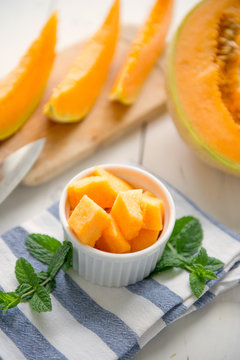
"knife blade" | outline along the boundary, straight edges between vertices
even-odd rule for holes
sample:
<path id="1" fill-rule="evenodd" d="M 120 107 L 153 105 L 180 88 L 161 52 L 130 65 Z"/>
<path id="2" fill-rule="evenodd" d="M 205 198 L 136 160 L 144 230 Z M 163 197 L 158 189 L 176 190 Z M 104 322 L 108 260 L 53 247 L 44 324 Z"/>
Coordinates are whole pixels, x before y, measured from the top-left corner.
<path id="1" fill-rule="evenodd" d="M 21 181 L 25 175 L 26 175 L 37 159 L 43 147 L 45 142 L 44 138 L 35 141 L 30 143 L 22 147 L 10 155 L 0 163 L 0 205 Z"/>

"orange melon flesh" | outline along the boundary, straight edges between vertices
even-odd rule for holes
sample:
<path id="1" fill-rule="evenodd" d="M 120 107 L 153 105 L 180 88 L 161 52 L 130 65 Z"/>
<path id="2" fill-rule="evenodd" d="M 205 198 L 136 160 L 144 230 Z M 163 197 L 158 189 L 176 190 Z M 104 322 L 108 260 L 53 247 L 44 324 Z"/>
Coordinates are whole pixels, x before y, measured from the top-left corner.
<path id="1" fill-rule="evenodd" d="M 143 196 L 141 202 L 141 206 L 143 217 L 143 223 L 142 228 L 144 229 L 160 231 L 163 227 L 162 215 L 161 208 L 161 200 L 159 199 L 144 195 Z"/>
<path id="2" fill-rule="evenodd" d="M 220 69 L 219 64 L 216 58 L 216 48 L 218 32 L 218 26 L 223 12 L 228 10 L 233 6 L 239 13 L 240 9 L 240 4 L 238 0 L 222 0 L 221 2 L 213 0 L 205 0 L 198 5 L 185 19 L 178 31 L 170 48 L 169 55 L 167 80 L 169 88 L 169 101 L 174 120 L 178 129 L 184 140 L 192 146 L 202 158 L 216 166 L 230 172 L 240 174 L 240 129 L 238 124 L 234 120 L 232 115 L 224 103 L 219 86 Z"/>
<path id="3" fill-rule="evenodd" d="M 129 52 L 117 77 L 112 89 L 110 96 L 111 100 L 116 100 L 128 105 L 133 103 L 136 99 L 146 78 L 162 52 L 164 47 L 166 37 L 170 23 L 173 5 L 173 0 L 157 0 L 146 21 L 137 34 L 136 37 L 130 46 Z"/>
<path id="4" fill-rule="evenodd" d="M 157 241 L 159 233 L 159 231 L 153 230 L 141 229 L 138 235 L 130 241 L 131 247 L 131 252 L 141 251 L 142 250 L 152 245 Z"/>
<path id="5" fill-rule="evenodd" d="M 57 26 L 57 16 L 54 12 L 47 22 L 38 38 L 34 41 L 15 69 L 0 81 L 0 140 L 7 138 L 18 130 L 30 116 L 38 104 L 44 91 L 52 66 L 55 55 L 56 34 Z"/>
<path id="6" fill-rule="evenodd" d="M 83 196 L 86 195 L 99 205 L 100 207 L 104 208 L 108 208 L 112 207 L 117 195 L 110 185 L 107 179 L 101 176 L 92 176 L 83 178 L 74 182 L 69 185 L 67 190 L 68 192 L 68 198 L 70 206 L 70 209 L 74 209 L 77 205 Z"/>
<path id="7" fill-rule="evenodd" d="M 130 184 L 125 181 L 114 175 L 108 171 L 100 167 L 95 167 L 95 168 L 92 174 L 94 176 L 101 176 L 106 178 L 109 182 L 111 186 L 117 194 L 119 191 L 123 191 L 132 190 L 133 188 Z"/>
<path id="8" fill-rule="evenodd" d="M 142 222 L 143 220 L 141 208 L 140 206 L 142 197 L 142 190 L 131 190 L 123 192 L 119 192 L 119 193 L 114 203 L 110 214 L 111 214 L 119 227 L 122 234 L 127 241 L 135 237 L 136 237 L 142 226 Z"/>
<path id="9" fill-rule="evenodd" d="M 103 232 L 109 225 L 111 220 L 109 215 L 99 206 L 86 195 L 84 195 L 72 213 L 68 221 L 69 227 L 75 234 L 80 242 L 86 245 L 94 247 L 96 242 L 101 236 Z"/>
<path id="10" fill-rule="evenodd" d="M 119 27 L 119 0 L 115 1 L 105 21 L 101 27 L 89 41 L 84 46 L 81 53 L 75 61 L 68 73 L 53 92 L 52 96 L 44 108 L 44 113 L 53 120 L 59 122 L 71 122 L 78 121 L 85 117 L 90 110 L 100 92 L 102 86 L 106 78 L 108 71 L 115 49 L 118 37 Z"/>
<path id="11" fill-rule="evenodd" d="M 103 232 L 102 236 L 96 243 L 96 248 L 103 251 L 114 253 L 125 253 L 130 252 L 130 246 L 129 242 L 125 240 L 120 231 L 118 226 L 115 221 L 113 217 L 111 215 L 111 220 L 110 224 Z"/>

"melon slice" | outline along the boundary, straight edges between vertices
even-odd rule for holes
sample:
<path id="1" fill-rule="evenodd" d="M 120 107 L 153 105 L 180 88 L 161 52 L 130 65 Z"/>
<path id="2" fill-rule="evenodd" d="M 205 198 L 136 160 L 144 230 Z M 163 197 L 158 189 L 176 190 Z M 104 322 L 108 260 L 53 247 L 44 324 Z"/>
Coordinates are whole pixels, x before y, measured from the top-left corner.
<path id="1" fill-rule="evenodd" d="M 96 242 L 101 236 L 103 232 L 109 225 L 111 220 L 109 215 L 99 206 L 86 195 L 84 195 L 72 213 L 68 221 L 69 226 L 71 230 L 75 233 L 79 241 L 84 244 L 94 247 Z"/>
<path id="2" fill-rule="evenodd" d="M 92 175 L 95 176 L 101 176 L 106 178 L 109 182 L 111 186 L 117 194 L 118 192 L 123 191 L 132 190 L 133 188 L 130 184 L 125 181 L 114 175 L 108 171 L 100 167 L 95 167 L 95 168 Z"/>
<path id="3" fill-rule="evenodd" d="M 68 186 L 68 198 L 70 206 L 70 209 L 74 209 L 77 205 L 83 196 L 86 195 L 103 208 L 111 208 L 117 196 L 115 192 L 110 185 L 107 179 L 101 176 L 92 176 L 83 178 L 72 183 Z"/>
<path id="4" fill-rule="evenodd" d="M 169 109 L 178 130 L 183 139 L 196 153 L 202 159 L 217 168 L 236 175 L 240 175 L 240 130 L 235 98 L 238 98 L 239 86 L 239 58 L 240 4 L 239 0 L 206 0 L 199 3 L 185 18 L 179 28 L 173 40 L 169 49 L 167 68 L 167 78 Z"/>
<path id="5" fill-rule="evenodd" d="M 154 6 L 142 28 L 140 29 L 131 45 L 127 56 L 113 86 L 110 96 L 111 100 L 116 100 L 128 105 L 133 103 L 136 99 L 146 78 L 162 52 L 164 47 L 166 37 L 170 23 L 173 5 L 173 0 L 157 0 Z"/>
<path id="6" fill-rule="evenodd" d="M 142 250 L 152 245 L 157 241 L 159 233 L 159 231 L 153 230 L 141 229 L 137 236 L 131 240 L 130 239 L 131 248 L 131 252 L 134 252 Z"/>
<path id="7" fill-rule="evenodd" d="M 152 197 L 144 195 L 143 196 L 141 202 L 141 206 L 143 217 L 143 223 L 142 228 L 144 229 L 155 230 L 159 232 L 163 227 L 162 213 L 161 206 L 162 200 Z"/>
<path id="8" fill-rule="evenodd" d="M 104 230 L 102 235 L 100 239 L 96 242 L 96 248 L 103 251 L 114 253 L 125 253 L 130 252 L 130 246 L 129 242 L 125 240 L 120 231 L 120 230 L 113 217 L 111 215 L 111 222 L 109 226 Z"/>
<path id="9" fill-rule="evenodd" d="M 136 236 L 140 230 L 142 226 L 143 217 L 142 216 L 141 204 L 142 194 L 142 190 L 139 189 L 135 190 L 131 190 L 123 192 L 119 192 L 119 193 L 114 203 L 110 214 L 112 215 L 119 227 L 121 232 L 126 240 L 129 240 Z"/>
<path id="10" fill-rule="evenodd" d="M 14 133 L 25 123 L 37 106 L 43 94 L 52 66 L 55 55 L 56 34 L 57 26 L 57 16 L 54 12 L 47 22 L 38 38 L 34 41 L 15 69 L 0 81 L 0 141 L 8 137 Z"/>
<path id="11" fill-rule="evenodd" d="M 59 122 L 73 122 L 78 121 L 85 117 L 90 110 L 99 94 L 102 86 L 107 76 L 108 71 L 115 49 L 118 37 L 119 27 L 119 0 L 115 0 L 114 4 L 101 28 L 95 34 L 84 46 L 81 53 L 75 61 L 68 73 L 53 92 L 52 96 L 44 108 L 44 113 L 53 120 Z"/>

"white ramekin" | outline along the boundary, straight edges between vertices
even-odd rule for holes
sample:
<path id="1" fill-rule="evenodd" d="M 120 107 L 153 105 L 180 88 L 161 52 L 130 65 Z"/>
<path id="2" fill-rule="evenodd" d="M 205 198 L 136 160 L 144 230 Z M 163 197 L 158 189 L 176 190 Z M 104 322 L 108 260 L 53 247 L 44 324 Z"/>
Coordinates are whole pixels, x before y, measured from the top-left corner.
<path id="1" fill-rule="evenodd" d="M 145 170 L 130 165 L 104 164 L 99 166 L 110 171 L 115 175 L 127 181 L 136 188 L 141 188 L 151 192 L 163 200 L 165 213 L 164 216 L 164 227 L 157 241 L 151 246 L 143 250 L 137 252 L 124 254 L 115 254 L 104 252 L 86 245 L 81 244 L 68 226 L 68 214 L 69 206 L 67 196 L 67 188 L 70 183 L 93 172 L 94 167 L 89 168 L 76 175 L 65 187 L 61 196 L 59 207 L 60 219 L 63 227 L 65 239 L 70 241 L 73 245 L 73 267 L 84 279 L 96 284 L 103 286 L 114 287 L 120 287 L 135 283 L 147 277 L 155 267 L 173 230 L 175 219 L 175 207 L 172 197 L 164 184 L 157 178 Z"/>

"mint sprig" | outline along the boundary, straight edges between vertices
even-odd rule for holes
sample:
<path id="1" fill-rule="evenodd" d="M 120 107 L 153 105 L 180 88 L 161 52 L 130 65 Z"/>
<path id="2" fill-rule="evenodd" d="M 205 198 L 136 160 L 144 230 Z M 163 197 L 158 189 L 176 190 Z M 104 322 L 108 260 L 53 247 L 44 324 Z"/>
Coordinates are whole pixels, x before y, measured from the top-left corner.
<path id="1" fill-rule="evenodd" d="M 187 216 L 176 220 L 172 234 L 166 245 L 164 252 L 160 260 L 151 274 L 151 276 L 174 268 L 180 268 L 189 272 L 189 283 L 193 294 L 198 298 L 201 296 L 204 291 L 207 280 L 213 280 L 217 279 L 216 272 L 225 265 L 219 260 L 213 257 L 209 257 L 205 248 L 201 248 L 203 237 L 203 231 L 199 220 L 191 216 Z"/>
<path id="2" fill-rule="evenodd" d="M 37 312 L 42 312 L 51 311 L 52 307 L 50 294 L 56 286 L 55 278 L 60 269 L 66 271 L 72 267 L 72 260 L 73 252 L 72 245 L 69 241 L 60 242 L 54 238 L 47 235 L 37 234 L 31 234 L 26 237 L 26 245 L 30 253 L 37 259 L 48 266 L 47 271 L 36 272 L 30 263 L 22 257 L 17 260 L 15 268 L 15 274 L 19 284 L 15 291 L 11 292 L 6 292 L 0 291 L 0 309 L 4 314 L 7 310 L 17 306 L 20 303 L 28 302 L 33 310 Z M 194 295 L 199 298 L 204 291 L 207 280 L 212 280 L 217 279 L 215 272 L 222 268 L 224 264 L 219 260 L 213 257 L 209 257 L 206 250 L 202 247 L 203 232 L 199 220 L 191 216 L 187 216 L 176 220 L 172 234 L 166 245 L 164 252 L 151 275 L 152 276 L 158 273 L 175 268 L 183 269 L 189 272 L 189 284 Z"/>
<path id="3" fill-rule="evenodd" d="M 26 237 L 26 244 L 29 251 L 35 258 L 48 265 L 47 270 L 36 273 L 31 264 L 21 256 L 16 262 L 15 269 L 16 280 L 17 278 L 19 285 L 14 292 L 6 292 L 0 291 L 0 310 L 2 310 L 4 314 L 7 310 L 16 306 L 20 303 L 29 302 L 31 308 L 37 312 L 44 312 L 52 310 L 52 306 L 50 294 L 56 286 L 55 278 L 60 269 L 67 270 L 72 267 L 72 244 L 66 240 L 62 243 L 55 239 L 46 235 L 38 234 L 31 234 Z"/>

